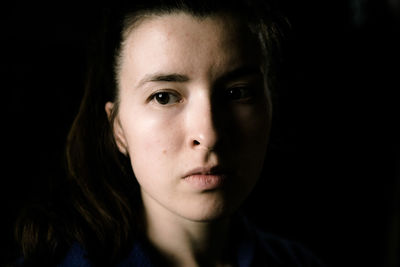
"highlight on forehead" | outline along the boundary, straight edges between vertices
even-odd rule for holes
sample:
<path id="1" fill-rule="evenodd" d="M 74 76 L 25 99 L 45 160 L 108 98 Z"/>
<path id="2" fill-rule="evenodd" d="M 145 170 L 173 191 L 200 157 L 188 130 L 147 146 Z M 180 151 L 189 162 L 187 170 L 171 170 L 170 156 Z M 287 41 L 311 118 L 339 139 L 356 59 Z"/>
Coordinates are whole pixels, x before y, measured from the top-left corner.
<path id="1" fill-rule="evenodd" d="M 236 29 L 232 32 L 242 32 L 245 34 L 249 34 L 253 35 L 257 47 L 262 50 L 262 44 L 260 47 L 260 41 L 257 35 L 240 15 L 236 16 L 232 13 L 224 11 L 217 11 L 205 13 L 206 12 L 194 12 L 190 10 L 173 9 L 165 10 L 155 10 L 151 10 L 134 13 L 131 13 L 125 16 L 123 23 L 121 43 L 119 48 L 116 54 L 115 66 L 116 74 L 118 74 L 122 62 L 123 50 L 132 31 L 141 25 L 144 21 L 159 18 L 164 16 L 184 14 L 188 15 L 194 19 L 198 19 L 199 21 L 204 20 L 209 18 L 218 20 L 224 23 L 224 28 L 231 27 Z M 244 40 L 249 40 L 247 36 Z"/>
<path id="2" fill-rule="evenodd" d="M 218 18 L 231 19 L 233 23 L 241 20 L 236 18 L 241 15 L 236 16 L 232 13 L 221 11 L 216 11 L 207 13 L 203 13 L 195 12 L 191 10 L 179 9 L 175 9 L 161 10 L 155 9 L 157 10 L 151 10 L 138 12 L 130 13 L 126 15 L 123 21 L 122 34 L 122 41 L 126 40 L 130 34 L 132 30 L 138 26 L 142 21 L 168 15 L 186 14 L 190 16 L 195 19 L 202 20 L 208 18 Z"/>

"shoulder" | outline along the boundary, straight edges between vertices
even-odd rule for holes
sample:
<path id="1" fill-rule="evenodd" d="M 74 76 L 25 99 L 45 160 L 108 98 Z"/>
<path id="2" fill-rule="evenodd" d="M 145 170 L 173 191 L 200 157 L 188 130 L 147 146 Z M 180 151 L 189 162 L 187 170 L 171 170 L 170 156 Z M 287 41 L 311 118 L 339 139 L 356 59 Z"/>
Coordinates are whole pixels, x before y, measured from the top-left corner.
<path id="1" fill-rule="evenodd" d="M 304 245 L 294 241 L 288 240 L 269 234 L 257 230 L 257 240 L 260 246 L 260 250 L 270 254 L 277 262 L 284 264 L 292 264 L 289 266 L 298 266 L 311 267 L 324 266 L 320 260 L 306 247 Z"/>
<path id="2" fill-rule="evenodd" d="M 120 267 L 132 267 L 136 266 L 141 267 L 146 267 L 155 266 L 153 260 L 150 256 L 148 249 L 142 242 L 137 240 L 135 241 L 129 255 L 114 265 Z M 101 263 L 99 262 L 95 264 L 90 260 L 89 260 L 87 252 L 79 243 L 74 243 L 62 261 L 57 267 L 81 267 L 104 266 L 110 266 L 110 264 Z"/>
<path id="3" fill-rule="evenodd" d="M 255 259 L 271 264 L 275 264 L 279 266 L 287 266 L 310 267 L 323 267 L 325 266 L 318 257 L 315 256 L 307 247 L 300 243 L 282 238 L 273 234 L 267 233 L 245 219 L 244 220 L 246 231 L 254 243 Z"/>
<path id="4" fill-rule="evenodd" d="M 58 266 L 61 267 L 67 267 L 71 266 L 80 267 L 88 267 L 93 266 L 87 258 L 87 254 L 86 252 L 82 247 L 82 246 L 77 243 L 74 243 L 62 261 Z"/>
<path id="5" fill-rule="evenodd" d="M 74 266 L 75 267 L 91 267 L 92 265 L 87 258 L 86 251 L 78 243 L 74 243 L 64 254 L 64 256 L 56 257 L 50 253 L 46 253 L 38 255 L 33 258 L 24 259 L 24 257 L 21 257 L 14 261 L 14 263 L 8 266 L 19 267 L 44 266 L 70 267 Z"/>

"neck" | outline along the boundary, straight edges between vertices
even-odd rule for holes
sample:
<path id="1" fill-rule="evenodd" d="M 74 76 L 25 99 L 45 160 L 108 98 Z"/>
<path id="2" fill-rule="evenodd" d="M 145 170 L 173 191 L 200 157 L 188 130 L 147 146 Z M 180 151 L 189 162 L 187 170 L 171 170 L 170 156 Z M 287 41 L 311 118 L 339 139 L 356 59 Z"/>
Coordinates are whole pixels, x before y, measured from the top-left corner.
<path id="1" fill-rule="evenodd" d="M 204 221 L 193 221 L 179 216 L 159 206 L 158 212 L 145 210 L 144 215 L 147 236 L 150 242 L 156 249 L 170 266 L 228 266 L 228 247 L 229 219 L 224 219 L 202 222 Z"/>

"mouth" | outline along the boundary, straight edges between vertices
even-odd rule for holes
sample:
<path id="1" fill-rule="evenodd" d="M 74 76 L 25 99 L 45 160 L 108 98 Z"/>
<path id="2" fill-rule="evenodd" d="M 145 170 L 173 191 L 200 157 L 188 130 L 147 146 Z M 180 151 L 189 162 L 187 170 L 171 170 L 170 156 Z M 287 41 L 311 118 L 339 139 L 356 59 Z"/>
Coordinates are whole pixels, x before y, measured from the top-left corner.
<path id="1" fill-rule="evenodd" d="M 214 190 L 223 187 L 226 182 L 228 174 L 225 170 L 219 166 L 215 166 L 210 168 L 208 167 L 202 167 L 196 168 L 190 171 L 183 177 L 184 181 L 188 183 L 192 187 L 198 190 L 203 191 Z"/>

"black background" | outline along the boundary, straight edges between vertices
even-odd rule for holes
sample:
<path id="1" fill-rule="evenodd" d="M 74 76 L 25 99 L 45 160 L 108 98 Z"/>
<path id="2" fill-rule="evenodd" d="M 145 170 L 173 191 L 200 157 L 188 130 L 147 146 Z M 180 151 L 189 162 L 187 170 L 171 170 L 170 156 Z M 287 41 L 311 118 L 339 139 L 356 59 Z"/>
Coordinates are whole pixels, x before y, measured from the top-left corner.
<path id="1" fill-rule="evenodd" d="M 245 206 L 252 218 L 266 230 L 304 243 L 330 266 L 389 266 L 392 230 L 396 207 L 395 186 L 399 184 L 398 164 L 397 117 L 399 81 L 399 8 L 389 7 L 389 1 L 322 1 L 286 1 L 280 1 L 283 10 L 292 23 L 292 32 L 286 35 L 283 67 L 281 72 L 282 82 L 276 106 L 273 133 L 264 174 L 252 197 Z M 12 259 L 16 253 L 12 239 L 12 226 L 21 207 L 26 204 L 48 198 L 48 184 L 56 183 L 62 173 L 64 144 L 67 132 L 78 108 L 84 81 L 86 61 L 86 38 L 94 23 L 96 8 L 89 5 L 18 3 L 1 8 L 1 62 L 2 154 L 1 197 L 2 221 L 5 226 L 1 227 L 2 263 Z"/>

